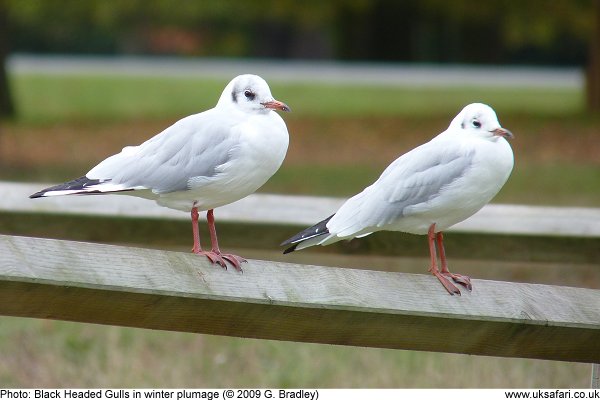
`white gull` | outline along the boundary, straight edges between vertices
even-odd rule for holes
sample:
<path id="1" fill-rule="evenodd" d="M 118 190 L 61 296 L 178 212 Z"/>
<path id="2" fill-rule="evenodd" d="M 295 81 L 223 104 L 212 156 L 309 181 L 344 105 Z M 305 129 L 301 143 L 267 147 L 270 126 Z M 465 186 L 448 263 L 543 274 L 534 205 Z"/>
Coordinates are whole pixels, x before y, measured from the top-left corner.
<path id="1" fill-rule="evenodd" d="M 236 77 L 226 86 L 216 106 L 209 110 L 182 119 L 155 136 L 138 146 L 125 147 L 121 152 L 106 159 L 93 168 L 83 177 L 45 189 L 30 196 L 32 198 L 79 194 L 125 194 L 155 200 L 159 205 L 191 213 L 194 243 L 192 252 L 205 255 L 213 262 L 226 267 L 225 259 L 238 270 L 244 259 L 232 254 L 223 254 L 219 249 L 215 227 L 213 209 L 239 200 L 256 191 L 278 170 L 284 159 L 288 147 L 289 137 L 285 122 L 274 110 L 291 111 L 287 105 L 274 99 L 267 83 L 259 76 L 247 74 Z M 198 228 L 198 212 L 206 209 L 212 247 L 210 251 L 201 250 Z"/>
<path id="2" fill-rule="evenodd" d="M 514 164 L 513 152 L 506 139 L 513 136 L 511 132 L 501 127 L 493 109 L 484 104 L 475 103 L 467 106 L 454 118 L 446 130 L 428 142 L 401 156 L 388 166 L 376 182 L 345 202 L 335 214 L 285 241 L 282 245 L 291 245 L 285 253 L 315 245 L 325 245 L 346 239 L 359 238 L 381 230 L 405 232 L 415 234 L 427 234 L 431 259 L 430 272 L 437 277 L 450 294 L 460 294 L 460 290 L 451 282 L 449 278 L 471 290 L 470 277 L 452 273 L 448 270 L 443 242 L 442 231 L 476 213 L 496 195 L 508 179 Z M 436 242 L 440 256 L 441 272 L 437 266 Z"/>

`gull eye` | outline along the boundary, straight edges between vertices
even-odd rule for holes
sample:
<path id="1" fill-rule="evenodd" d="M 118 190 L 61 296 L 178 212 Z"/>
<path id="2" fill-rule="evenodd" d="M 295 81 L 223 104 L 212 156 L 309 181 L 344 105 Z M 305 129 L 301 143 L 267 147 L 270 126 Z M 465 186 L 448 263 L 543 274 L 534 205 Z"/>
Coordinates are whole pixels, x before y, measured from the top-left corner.
<path id="1" fill-rule="evenodd" d="M 255 96 L 255 92 L 254 94 L 251 90 L 246 90 L 244 91 L 244 95 L 247 99 L 252 100 L 254 100 Z"/>
<path id="2" fill-rule="evenodd" d="M 473 120 L 471 123 L 473 127 L 477 129 L 481 128 L 481 122 L 477 120 Z"/>

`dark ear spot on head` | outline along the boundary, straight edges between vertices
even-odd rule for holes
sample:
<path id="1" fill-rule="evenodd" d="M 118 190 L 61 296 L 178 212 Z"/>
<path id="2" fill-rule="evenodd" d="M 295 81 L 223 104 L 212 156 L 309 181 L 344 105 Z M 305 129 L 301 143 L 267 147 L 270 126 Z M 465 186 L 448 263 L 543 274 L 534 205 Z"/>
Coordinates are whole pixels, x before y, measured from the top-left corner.
<path id="1" fill-rule="evenodd" d="M 235 90 L 233 90 L 232 93 L 232 101 L 235 103 L 237 103 L 237 94 Z"/>
<path id="2" fill-rule="evenodd" d="M 461 124 L 461 128 L 464 129 L 465 128 L 465 124 L 464 120 Z"/>

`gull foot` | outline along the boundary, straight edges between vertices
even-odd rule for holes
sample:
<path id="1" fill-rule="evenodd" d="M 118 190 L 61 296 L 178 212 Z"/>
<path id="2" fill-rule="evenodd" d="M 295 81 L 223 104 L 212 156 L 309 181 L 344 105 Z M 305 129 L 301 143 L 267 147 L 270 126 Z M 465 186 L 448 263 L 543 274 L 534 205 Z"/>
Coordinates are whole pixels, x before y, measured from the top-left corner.
<path id="1" fill-rule="evenodd" d="M 439 272 L 437 271 L 432 271 L 432 274 L 437 277 L 437 278 L 444 287 L 448 292 L 451 295 L 456 295 L 460 296 L 461 294 L 460 290 L 447 278 Z"/>
<path id="2" fill-rule="evenodd" d="M 227 265 L 226 261 L 230 263 L 237 271 L 243 272 L 241 267 L 241 263 L 247 262 L 247 260 L 239 256 L 232 254 L 223 254 L 218 251 L 208 251 L 196 250 L 192 249 L 193 254 L 203 255 L 207 257 L 211 263 L 220 265 L 222 268 L 227 269 Z"/>
<path id="3" fill-rule="evenodd" d="M 463 275 L 447 272 L 446 273 L 442 272 L 443 275 L 451 279 L 458 284 L 462 285 L 463 286 L 470 291 L 472 291 L 472 286 L 471 281 L 469 276 Z"/>
<path id="4" fill-rule="evenodd" d="M 211 251 L 193 251 L 193 253 L 199 255 L 203 255 L 207 257 L 211 263 L 220 265 L 222 268 L 227 269 L 227 265 L 224 260 L 222 256 L 218 253 Z"/>
<path id="5" fill-rule="evenodd" d="M 241 267 L 241 263 L 247 262 L 247 260 L 239 256 L 232 254 L 220 254 L 222 258 L 223 259 L 227 260 L 238 271 L 243 273 L 243 271 Z"/>

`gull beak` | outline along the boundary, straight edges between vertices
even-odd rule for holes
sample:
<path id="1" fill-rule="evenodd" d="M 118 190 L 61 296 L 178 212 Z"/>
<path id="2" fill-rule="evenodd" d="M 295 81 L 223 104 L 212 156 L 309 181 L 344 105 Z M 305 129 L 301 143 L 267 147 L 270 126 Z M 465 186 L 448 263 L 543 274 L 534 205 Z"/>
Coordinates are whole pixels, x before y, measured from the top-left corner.
<path id="1" fill-rule="evenodd" d="M 509 130 L 502 128 L 498 128 L 490 132 L 495 136 L 498 136 L 503 137 L 507 139 L 513 139 L 514 137 L 514 135 Z"/>
<path id="2" fill-rule="evenodd" d="M 276 100 L 272 100 L 267 102 L 261 103 L 265 108 L 271 108 L 269 109 L 279 110 L 287 112 L 289 112 L 292 110 L 284 103 Z"/>

